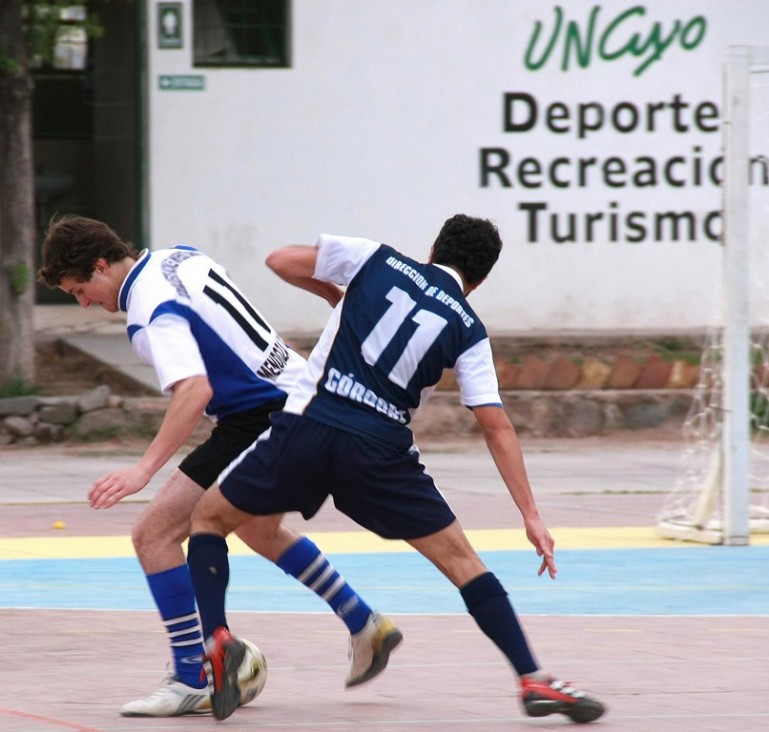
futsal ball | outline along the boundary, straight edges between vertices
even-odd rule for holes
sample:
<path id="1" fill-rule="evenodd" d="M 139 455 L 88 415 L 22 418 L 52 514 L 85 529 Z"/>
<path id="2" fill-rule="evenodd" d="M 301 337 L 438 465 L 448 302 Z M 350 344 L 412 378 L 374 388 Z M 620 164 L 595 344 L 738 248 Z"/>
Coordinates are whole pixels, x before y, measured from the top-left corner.
<path id="1" fill-rule="evenodd" d="M 245 656 L 238 671 L 238 683 L 241 697 L 240 706 L 244 705 L 254 700 L 261 692 L 266 684 L 267 676 L 267 662 L 264 655 L 255 644 L 246 639 L 238 638 L 238 640 L 246 646 Z"/>

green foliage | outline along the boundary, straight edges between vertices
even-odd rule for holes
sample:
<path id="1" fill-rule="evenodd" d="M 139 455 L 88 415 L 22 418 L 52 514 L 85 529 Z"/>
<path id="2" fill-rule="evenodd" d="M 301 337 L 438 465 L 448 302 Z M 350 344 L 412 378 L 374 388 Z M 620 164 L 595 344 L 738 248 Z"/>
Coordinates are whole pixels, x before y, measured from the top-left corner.
<path id="1" fill-rule="evenodd" d="M 657 346 L 661 351 L 678 352 L 683 350 L 686 348 L 686 344 L 679 338 L 674 336 L 662 336 L 657 342 Z"/>
<path id="2" fill-rule="evenodd" d="M 751 367 L 755 369 L 761 367 L 764 363 L 765 359 L 765 355 L 762 349 L 755 346 L 751 348 L 750 359 L 750 363 Z"/>
<path id="3" fill-rule="evenodd" d="M 150 440 L 156 435 L 160 427 L 161 419 L 160 419 L 151 415 L 143 415 L 138 424 L 133 431 L 136 436 Z"/>
<path id="4" fill-rule="evenodd" d="M 39 394 L 39 389 L 28 384 L 23 379 L 15 379 L 8 382 L 0 384 L 0 399 L 17 397 L 22 396 L 33 396 Z"/>
<path id="5" fill-rule="evenodd" d="M 655 342 L 652 345 L 657 354 L 665 361 L 669 363 L 678 360 L 682 360 L 690 364 L 695 365 L 699 364 L 701 357 L 701 349 L 690 342 L 674 336 L 665 336 L 660 338 Z"/>
<path id="6" fill-rule="evenodd" d="M 765 429 L 769 426 L 769 401 L 764 393 L 757 391 L 752 391 L 750 397 L 750 404 L 751 426 L 752 430 Z"/>
<path id="7" fill-rule="evenodd" d="M 67 432 L 68 438 L 81 443 L 89 443 L 136 438 L 151 440 L 156 435 L 161 423 L 162 418 L 151 415 L 142 415 L 137 419 L 125 414 L 125 420 L 120 424 L 105 424 L 84 429 L 76 423 Z"/>
<path id="8" fill-rule="evenodd" d="M 0 75 L 14 76 L 18 74 L 21 69 L 21 66 L 17 59 L 11 58 L 0 50 Z"/>
<path id="9" fill-rule="evenodd" d="M 25 0 L 23 4 L 23 21 L 25 38 L 30 61 L 35 66 L 50 64 L 53 60 L 57 40 L 61 34 L 80 29 L 89 37 L 100 37 L 103 32 L 96 14 L 87 9 L 85 0 L 78 4 L 76 0 L 51 0 L 47 1 Z"/>
<path id="10" fill-rule="evenodd" d="M 26 292 L 32 281 L 32 272 L 30 268 L 26 263 L 19 262 L 6 267 L 6 273 L 8 282 L 11 289 L 16 296 L 19 296 Z"/>
<path id="11" fill-rule="evenodd" d="M 111 441 L 119 438 L 122 432 L 121 428 L 115 425 L 107 425 L 105 426 L 95 427 L 88 430 L 79 430 L 76 425 L 74 430 L 68 430 L 67 433 L 70 438 L 78 442 L 87 443 L 106 441 Z"/>
<path id="12" fill-rule="evenodd" d="M 22 30 L 27 59 L 19 58 L 18 52 L 0 47 L 0 76 L 14 77 L 27 73 L 28 69 L 49 65 L 53 62 L 57 41 L 77 33 L 85 33 L 85 37 L 99 37 L 104 33 L 96 14 L 88 9 L 86 0 L 57 0 L 40 1 L 32 0 L 23 0 L 22 5 Z"/>

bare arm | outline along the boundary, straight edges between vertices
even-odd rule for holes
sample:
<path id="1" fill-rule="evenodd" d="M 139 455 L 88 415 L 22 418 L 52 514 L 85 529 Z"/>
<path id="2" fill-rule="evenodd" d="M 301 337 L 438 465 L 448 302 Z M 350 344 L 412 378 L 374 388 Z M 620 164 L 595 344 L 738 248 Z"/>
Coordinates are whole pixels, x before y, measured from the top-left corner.
<path id="1" fill-rule="evenodd" d="M 284 280 L 293 285 L 310 292 L 323 298 L 334 308 L 344 295 L 342 289 L 333 283 L 322 281 L 314 278 L 315 267 L 318 251 L 316 247 L 301 245 L 291 245 L 274 251 L 267 256 L 266 265 Z"/>
<path id="2" fill-rule="evenodd" d="M 207 377 L 202 375 L 181 380 L 173 386 L 173 393 L 159 430 L 142 457 L 136 465 L 109 473 L 103 476 L 94 483 L 88 494 L 89 502 L 93 508 L 109 508 L 126 496 L 136 493 L 146 486 L 155 474 L 184 444 L 196 427 L 213 393 Z"/>
<path id="3" fill-rule="evenodd" d="M 554 541 L 541 520 L 525 468 L 523 456 L 516 432 L 504 410 L 499 406 L 474 407 L 473 412 L 498 470 L 523 518 L 529 541 L 535 546 L 538 556 L 542 557 L 542 563 L 538 571 L 540 575 L 547 569 L 551 577 L 555 578 L 557 571 L 554 559 Z"/>

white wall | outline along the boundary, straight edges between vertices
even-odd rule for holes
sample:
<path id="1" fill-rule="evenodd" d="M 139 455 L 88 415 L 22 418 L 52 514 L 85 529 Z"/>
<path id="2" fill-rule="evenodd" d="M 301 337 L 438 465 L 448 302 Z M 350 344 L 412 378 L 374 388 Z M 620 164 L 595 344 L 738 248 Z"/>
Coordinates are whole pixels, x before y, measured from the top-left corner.
<path id="1" fill-rule="evenodd" d="M 292 0 L 292 67 L 287 69 L 213 69 L 192 67 L 191 2 L 184 2 L 184 47 L 180 50 L 157 49 L 154 3 L 149 13 L 150 227 L 153 248 L 187 242 L 220 259 L 276 327 L 288 331 L 319 329 L 329 314 L 323 303 L 278 281 L 262 264 L 269 250 L 287 243 L 312 243 L 319 232 L 365 235 L 385 242 L 423 258 L 443 221 L 457 211 L 494 219 L 506 244 L 500 263 L 472 301 L 492 332 L 523 332 L 698 329 L 712 321 L 719 313 L 721 250 L 702 228 L 705 217 L 722 205 L 718 185 L 611 186 L 590 166 L 588 186 L 561 188 L 546 180 L 538 189 L 522 187 L 513 170 L 527 156 L 547 165 L 560 156 L 569 159 L 558 175 L 575 180 L 575 159 L 618 157 L 635 172 L 639 155 L 661 164 L 678 155 L 684 159 L 673 171 L 691 180 L 694 163 L 708 164 L 722 152 L 721 120 L 707 114 L 722 107 L 722 62 L 727 45 L 762 45 L 769 27 L 769 3 L 761 0 L 654 0 L 648 2 L 577 0 L 555 4 L 534 0 Z M 580 105 L 597 104 L 608 110 L 627 102 L 642 110 L 659 102 L 654 128 L 622 133 L 609 126 L 584 134 L 551 131 L 543 124 L 544 108 L 557 101 L 573 116 Z M 553 243 L 545 217 L 540 220 L 538 241 L 531 241 L 527 217 L 519 204 L 544 203 L 565 227 L 569 213 L 583 222 L 586 213 L 618 214 L 619 230 L 614 242 L 605 223 L 598 226 L 593 240 Z M 624 218 L 635 210 L 648 219 L 663 211 L 691 211 L 699 224 L 694 241 L 648 236 L 630 244 Z M 539 122 L 530 131 L 504 132 L 504 94 L 525 93 L 538 100 Z M 480 181 L 481 149 L 504 148 L 513 161 L 505 170 L 514 185 L 504 188 L 495 175 L 484 188 Z M 566 24 L 574 23 L 586 39 L 593 17 L 591 53 L 578 65 L 573 46 L 567 68 L 562 68 Z M 527 67 L 524 58 L 537 22 L 543 28 L 533 56 L 540 59 L 561 11 L 562 29 L 540 70 Z M 204 77 L 204 91 L 163 91 L 158 84 L 160 74 L 195 74 Z M 524 106 L 513 105 L 513 122 L 521 123 Z M 629 124 L 630 107 L 621 107 L 620 124 Z M 658 50 L 660 59 L 637 71 Z M 554 127 L 568 128 L 567 120 L 557 119 Z M 703 112 L 698 129 L 694 109 Z"/>

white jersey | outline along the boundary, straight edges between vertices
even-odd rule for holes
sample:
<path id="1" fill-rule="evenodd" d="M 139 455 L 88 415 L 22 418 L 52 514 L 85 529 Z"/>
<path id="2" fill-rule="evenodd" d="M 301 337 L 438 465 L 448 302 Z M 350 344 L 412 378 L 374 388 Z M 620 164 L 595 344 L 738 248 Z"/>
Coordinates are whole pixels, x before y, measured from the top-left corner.
<path id="1" fill-rule="evenodd" d="M 143 252 L 123 283 L 119 295 L 119 308 L 127 313 L 128 336 L 136 354 L 155 368 L 161 388 L 166 394 L 179 380 L 198 375 L 207 375 L 214 395 L 205 410 L 208 415 L 217 418 L 254 409 L 283 399 L 305 366 L 305 359 L 282 342 L 277 333 L 229 279 L 223 267 L 194 248 L 181 246 L 170 249 Z"/>

